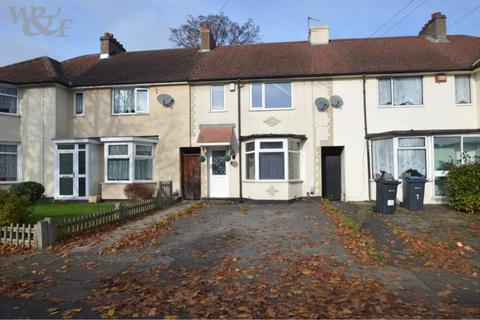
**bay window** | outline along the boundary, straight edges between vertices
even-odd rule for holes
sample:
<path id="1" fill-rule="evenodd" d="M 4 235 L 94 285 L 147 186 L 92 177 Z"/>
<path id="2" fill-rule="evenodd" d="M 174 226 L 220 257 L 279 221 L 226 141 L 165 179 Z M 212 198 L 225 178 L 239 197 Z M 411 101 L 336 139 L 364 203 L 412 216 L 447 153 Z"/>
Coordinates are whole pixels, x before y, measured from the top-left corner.
<path id="1" fill-rule="evenodd" d="M 18 178 L 18 144 L 0 144 L 0 183 L 5 182 L 17 182 Z"/>
<path id="2" fill-rule="evenodd" d="M 422 77 L 398 77 L 394 78 L 384 78 L 378 79 L 379 103 L 380 106 L 398 106 L 419 105 L 423 105 L 423 92 Z"/>
<path id="3" fill-rule="evenodd" d="M 143 181 L 153 181 L 153 144 L 123 143 L 107 143 L 105 146 L 106 175 L 105 180 L 108 182 L 120 182 Z"/>
<path id="4" fill-rule="evenodd" d="M 480 156 L 480 136 L 436 136 L 434 139 L 434 173 L 435 195 L 441 197 L 446 196 L 446 184 L 449 166 L 454 163 L 470 161 Z"/>
<path id="5" fill-rule="evenodd" d="M 376 140 L 372 141 L 372 157 L 373 161 L 372 165 L 373 175 L 379 174 L 383 171 L 398 179 L 402 179 L 406 176 L 415 175 L 427 176 L 427 156 L 426 141 L 425 137 L 413 137 L 395 138 Z"/>
<path id="6" fill-rule="evenodd" d="M 0 113 L 15 114 L 17 114 L 17 108 L 18 102 L 17 89 L 9 87 L 4 86 L 0 86 Z"/>
<path id="7" fill-rule="evenodd" d="M 148 97 L 149 99 L 148 89 L 144 88 L 124 88 L 120 89 L 112 89 L 112 114 L 125 114 L 148 113 L 149 109 Z"/>
<path id="8" fill-rule="evenodd" d="M 456 104 L 469 104 L 471 103 L 470 80 L 470 76 L 468 75 L 458 75 L 460 76 L 455 76 L 455 88 Z"/>
<path id="9" fill-rule="evenodd" d="M 280 82 L 278 83 L 255 83 L 251 84 L 251 93 L 250 106 L 251 110 L 274 109 L 288 109 L 292 108 L 292 96 L 291 94 L 292 86 L 291 82 Z"/>
<path id="10" fill-rule="evenodd" d="M 276 180 L 283 181 L 300 179 L 300 141 L 293 139 L 257 139 L 246 143 L 246 180 Z"/>

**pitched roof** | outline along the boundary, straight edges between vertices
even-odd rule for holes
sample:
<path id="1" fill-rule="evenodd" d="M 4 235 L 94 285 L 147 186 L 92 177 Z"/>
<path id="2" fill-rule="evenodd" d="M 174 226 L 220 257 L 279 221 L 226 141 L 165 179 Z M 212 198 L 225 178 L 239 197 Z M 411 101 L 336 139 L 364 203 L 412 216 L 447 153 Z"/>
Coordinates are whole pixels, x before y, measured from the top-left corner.
<path id="1" fill-rule="evenodd" d="M 10 65 L 0 68 L 0 80 L 16 84 L 32 84 L 50 82 L 56 82 L 72 86 L 87 86 L 218 80 L 346 75 L 367 73 L 374 74 L 408 72 L 434 72 L 475 69 L 474 63 L 480 58 L 480 36 L 450 35 L 446 43 L 434 43 L 422 36 L 331 40 L 327 45 L 312 45 L 307 41 L 224 46 L 219 46 L 209 52 L 200 52 L 196 49 L 174 49 L 128 52 L 116 54 L 107 59 L 100 59 L 98 54 L 87 55 L 60 62 L 47 57 L 42 57 Z"/>
<path id="2" fill-rule="evenodd" d="M 230 144 L 232 140 L 233 134 L 233 128 L 229 127 L 209 127 L 205 128 L 201 128 L 198 136 L 197 141 L 199 144 L 220 143 L 225 143 Z"/>

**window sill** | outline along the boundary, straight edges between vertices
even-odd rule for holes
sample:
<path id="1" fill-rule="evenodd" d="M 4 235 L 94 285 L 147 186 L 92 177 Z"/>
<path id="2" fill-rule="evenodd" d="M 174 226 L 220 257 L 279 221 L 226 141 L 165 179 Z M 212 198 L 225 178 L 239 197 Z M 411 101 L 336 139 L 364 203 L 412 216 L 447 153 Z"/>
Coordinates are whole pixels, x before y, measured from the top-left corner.
<path id="1" fill-rule="evenodd" d="M 135 181 L 129 180 L 125 180 L 123 181 L 106 181 L 99 183 L 102 184 L 131 184 L 136 183 L 143 184 L 156 183 L 156 181 L 152 180 L 133 180 Z"/>
<path id="2" fill-rule="evenodd" d="M 290 108 L 257 108 L 249 108 L 249 111 L 255 112 L 270 111 L 291 111 L 296 109 L 292 107 Z"/>
<path id="3" fill-rule="evenodd" d="M 298 180 L 300 179 L 294 180 L 254 180 L 244 179 L 243 182 L 248 183 L 303 183 L 303 180 Z"/>
<path id="4" fill-rule="evenodd" d="M 21 116 L 20 114 L 16 114 L 8 113 L 0 112 L 0 116 L 4 116 L 2 115 L 6 116 L 17 117 L 21 117 Z"/>
<path id="5" fill-rule="evenodd" d="M 73 115 L 72 118 L 84 118 L 85 116 L 85 114 L 80 114 L 76 115 Z"/>
<path id="6" fill-rule="evenodd" d="M 473 105 L 472 103 L 456 103 L 456 107 L 469 107 Z"/>
<path id="7" fill-rule="evenodd" d="M 118 114 L 112 113 L 112 116 L 135 116 L 150 115 L 150 112 L 140 112 L 136 113 L 120 113 Z"/>
<path id="8" fill-rule="evenodd" d="M 422 104 L 423 105 L 378 105 L 378 108 L 381 109 L 386 109 L 407 108 L 423 108 L 426 106 Z"/>
<path id="9" fill-rule="evenodd" d="M 210 113 L 225 113 L 228 111 L 226 109 L 222 110 L 214 110 L 210 109 Z"/>
<path id="10" fill-rule="evenodd" d="M 0 185 L 6 185 L 19 183 L 19 181 L 0 181 Z"/>

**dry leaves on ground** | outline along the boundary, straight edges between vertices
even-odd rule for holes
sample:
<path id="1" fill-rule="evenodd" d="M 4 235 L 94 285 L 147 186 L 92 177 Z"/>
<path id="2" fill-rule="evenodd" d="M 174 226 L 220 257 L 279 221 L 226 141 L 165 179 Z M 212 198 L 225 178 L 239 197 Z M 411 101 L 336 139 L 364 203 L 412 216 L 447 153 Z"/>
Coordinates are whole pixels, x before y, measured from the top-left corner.
<path id="1" fill-rule="evenodd" d="M 440 269 L 442 269 L 457 273 L 461 273 L 475 276 L 477 275 L 475 268 L 466 256 L 466 255 L 470 254 L 472 249 L 468 246 L 458 246 L 455 241 L 432 240 L 428 233 L 418 234 L 414 236 L 410 235 L 400 227 L 396 226 L 393 230 L 394 234 L 404 241 L 412 251 L 421 256 L 425 261 L 425 266 Z"/>
<path id="2" fill-rule="evenodd" d="M 175 221 L 184 219 L 194 214 L 200 213 L 202 209 L 209 206 L 201 201 L 200 203 L 195 203 L 183 209 L 169 215 L 162 220 L 141 231 L 131 233 L 121 238 L 113 244 L 105 248 L 102 252 L 102 254 L 113 253 L 127 247 L 134 248 L 143 247 L 157 242 L 169 228 L 170 224 Z"/>
<path id="3" fill-rule="evenodd" d="M 336 225 L 336 234 L 340 240 L 344 247 L 348 248 L 361 263 L 368 265 L 378 265 L 383 263 L 383 258 L 385 254 L 375 249 L 375 241 L 373 237 L 340 211 L 332 206 L 329 202 L 324 200 L 320 203 L 321 211 L 330 217 Z"/>
<path id="4" fill-rule="evenodd" d="M 479 309 L 462 308 L 457 305 L 444 304 L 435 306 L 418 302 L 413 304 L 407 303 L 389 291 L 375 280 L 351 274 L 347 275 L 343 266 L 321 255 L 307 255 L 295 254 L 291 256 L 267 256 L 261 264 L 242 257 L 222 257 L 215 267 L 198 267 L 176 270 L 169 268 L 155 268 L 139 273 L 124 273 L 108 281 L 89 299 L 96 305 L 95 309 L 105 317 L 161 317 L 167 315 L 182 318 L 190 317 L 197 318 L 350 318 L 453 317 L 478 315 Z M 441 310 L 440 314 L 432 310 Z"/>
<path id="5" fill-rule="evenodd" d="M 0 256 L 6 256 L 18 254 L 30 254 L 35 252 L 35 248 L 31 247 L 12 245 L 14 244 L 4 243 L 0 243 Z"/>

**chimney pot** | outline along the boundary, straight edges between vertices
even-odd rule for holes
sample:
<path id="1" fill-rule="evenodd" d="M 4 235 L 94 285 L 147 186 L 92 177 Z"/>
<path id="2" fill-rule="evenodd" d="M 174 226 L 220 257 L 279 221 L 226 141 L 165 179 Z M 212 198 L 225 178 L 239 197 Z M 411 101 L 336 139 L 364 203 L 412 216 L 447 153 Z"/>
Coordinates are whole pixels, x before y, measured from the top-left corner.
<path id="1" fill-rule="evenodd" d="M 310 44 L 314 45 L 327 44 L 329 43 L 329 26 L 327 25 L 311 25 L 309 31 L 309 40 Z"/>
<path id="2" fill-rule="evenodd" d="M 440 12 L 435 12 L 431 14 L 431 19 L 424 25 L 419 34 L 420 35 L 425 36 L 430 40 L 437 42 L 448 42 L 446 30 L 446 16 Z"/>
<path id="3" fill-rule="evenodd" d="M 215 40 L 213 34 L 213 33 L 208 23 L 208 22 L 205 21 L 201 23 L 200 34 L 200 51 L 203 52 L 207 52 L 215 48 L 216 46 Z"/>
<path id="4" fill-rule="evenodd" d="M 126 51 L 122 44 L 116 39 L 112 33 L 106 32 L 105 32 L 103 36 L 100 37 L 100 58 L 108 58 L 113 55 L 118 53 L 125 52 L 127 52 Z"/>

